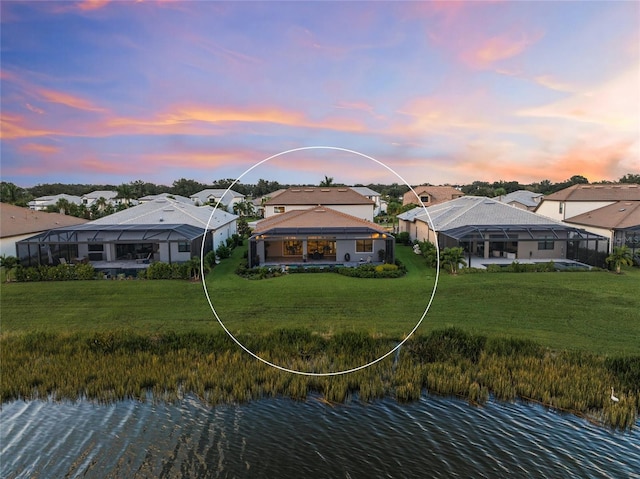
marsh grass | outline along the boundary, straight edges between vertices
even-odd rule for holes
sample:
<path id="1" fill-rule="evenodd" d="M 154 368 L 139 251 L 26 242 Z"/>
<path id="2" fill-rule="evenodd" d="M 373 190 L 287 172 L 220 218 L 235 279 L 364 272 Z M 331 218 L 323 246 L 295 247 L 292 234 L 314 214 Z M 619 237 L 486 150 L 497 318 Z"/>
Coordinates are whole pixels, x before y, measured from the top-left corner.
<path id="1" fill-rule="evenodd" d="M 397 356 L 390 356 L 372 366 L 351 374 L 335 376 L 304 376 L 283 372 L 259 362 L 238 348 L 226 335 L 191 332 L 142 335 L 126 330 L 88 334 L 73 334 L 38 332 L 2 337 L 0 350 L 3 372 L 0 382 L 0 399 L 4 402 L 17 399 L 72 399 L 85 398 L 99 402 L 109 402 L 131 398 L 141 400 L 175 401 L 191 393 L 209 404 L 244 402 L 260 398 L 282 396 L 303 400 L 311 393 L 319 393 L 326 401 L 340 403 L 355 399 L 367 402 L 390 395 L 402 402 L 416 400 L 425 392 L 467 399 L 471 404 L 483 404 L 493 395 L 497 400 L 508 401 L 519 399 L 538 402 L 550 408 L 573 413 L 616 428 L 625 429 L 634 426 L 640 406 L 640 386 L 633 382 L 640 369 L 639 359 L 618 361 L 586 353 L 554 352 L 528 341 L 499 338 L 489 339 L 453 328 L 416 336 L 404 344 Z M 397 344 L 392 340 L 351 332 L 327 338 L 302 330 L 279 330 L 261 337 L 243 337 L 247 344 L 267 350 L 268 359 L 300 371 L 329 372 L 364 363 L 373 354 L 382 354 Z M 619 393 L 620 403 L 613 403 L 609 397 L 611 385 Z"/>
<path id="2" fill-rule="evenodd" d="M 126 399 L 174 401 L 192 393 L 211 405 L 280 396 L 303 400 L 316 392 L 329 402 L 369 401 L 392 395 L 399 401 L 414 401 L 426 392 L 464 398 L 473 404 L 481 404 L 493 397 L 507 402 L 522 398 L 622 429 L 633 426 L 640 408 L 640 297 L 636 294 L 640 271 L 636 267 L 619 276 L 609 273 L 520 273 L 516 281 L 511 274 L 442 275 L 436 298 L 423 326 L 397 352 L 367 368 L 348 375 L 321 377 L 296 375 L 272 368 L 246 354 L 218 327 L 204 298 L 201 284 L 182 281 L 90 281 L 2 284 L 2 333 L 0 337 L 0 400 L 45 398 L 64 399 L 87 398 L 101 403 Z M 286 276 L 251 282 L 233 273 L 242 254 L 238 247 L 229 259 L 216 267 L 206 282 L 214 304 L 237 339 L 261 357 L 285 368 L 322 374 L 356 368 L 382 356 L 405 338 L 424 310 L 435 275 L 410 248 L 398 247 L 398 253 L 408 270 L 404 277 L 386 280 L 351 278 L 332 273 Z M 621 401 L 614 403 L 609 398 L 612 385 Z"/>

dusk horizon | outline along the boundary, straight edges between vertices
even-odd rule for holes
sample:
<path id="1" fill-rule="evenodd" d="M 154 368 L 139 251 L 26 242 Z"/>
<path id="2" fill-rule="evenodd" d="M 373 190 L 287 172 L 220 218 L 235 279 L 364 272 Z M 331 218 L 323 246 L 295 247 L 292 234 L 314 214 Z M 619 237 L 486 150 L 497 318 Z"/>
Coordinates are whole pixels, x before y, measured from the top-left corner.
<path id="1" fill-rule="evenodd" d="M 207 2 L 122 2 L 94 0 L 83 2 L 1 2 L 1 18 L 1 179 L 25 188 L 49 183 L 118 185 L 140 180 L 164 186 L 183 178 L 208 184 L 223 179 L 236 179 L 251 168 L 241 183 L 265 179 L 285 184 L 317 184 L 326 175 L 343 184 L 469 184 L 475 181 L 562 182 L 578 174 L 591 182 L 612 181 L 640 172 L 640 7 L 637 2 Z"/>

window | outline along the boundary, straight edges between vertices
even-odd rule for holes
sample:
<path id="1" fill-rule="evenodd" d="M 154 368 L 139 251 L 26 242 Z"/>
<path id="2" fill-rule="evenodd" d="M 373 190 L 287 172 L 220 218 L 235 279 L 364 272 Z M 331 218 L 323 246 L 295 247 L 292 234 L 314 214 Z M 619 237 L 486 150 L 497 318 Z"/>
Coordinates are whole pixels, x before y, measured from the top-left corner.
<path id="1" fill-rule="evenodd" d="M 190 243 L 188 242 L 179 242 L 178 245 L 178 252 L 190 252 Z"/>
<path id="2" fill-rule="evenodd" d="M 285 240 L 284 243 L 283 254 L 291 256 L 302 255 L 302 249 L 303 243 L 299 240 Z"/>
<path id="3" fill-rule="evenodd" d="M 284 213 L 285 211 L 285 207 L 283 206 L 275 206 L 274 209 L 274 213 Z"/>
<path id="4" fill-rule="evenodd" d="M 373 252 L 373 240 L 369 239 L 364 239 L 360 240 L 356 240 L 356 252 L 359 253 L 369 253 Z"/>
<path id="5" fill-rule="evenodd" d="M 420 199 L 422 203 L 429 203 L 430 199 L 429 196 L 421 196 Z"/>
<path id="6" fill-rule="evenodd" d="M 559 202 L 559 214 L 562 214 L 563 212 L 563 203 L 561 202 Z"/>
<path id="7" fill-rule="evenodd" d="M 554 248 L 554 242 L 552 238 L 546 237 L 545 238 L 538 241 L 538 250 L 553 250 Z"/>

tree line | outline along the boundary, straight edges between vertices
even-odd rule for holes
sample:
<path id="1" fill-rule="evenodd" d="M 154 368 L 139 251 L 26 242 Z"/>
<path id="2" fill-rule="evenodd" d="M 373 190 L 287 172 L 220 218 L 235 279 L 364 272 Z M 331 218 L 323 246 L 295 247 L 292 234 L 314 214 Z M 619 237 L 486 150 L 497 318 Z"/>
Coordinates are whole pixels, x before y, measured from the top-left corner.
<path id="1" fill-rule="evenodd" d="M 173 182 L 171 186 L 156 184 L 139 180 L 118 185 L 104 184 L 69 184 L 55 183 L 39 184 L 32 187 L 24 188 L 3 180 L 0 184 L 0 202 L 26 206 L 28 202 L 38 197 L 65 194 L 80 196 L 98 190 L 117 191 L 119 199 L 124 201 L 137 199 L 145 196 L 166 193 L 188 197 L 204 189 L 226 189 L 233 184 L 233 190 L 251 198 L 259 198 L 280 189 L 295 186 L 262 179 L 254 184 L 234 183 L 235 179 L 220 179 L 208 184 L 189 179 L 182 178 Z M 576 184 L 600 184 L 615 183 L 640 184 L 640 174 L 627 173 L 616 182 L 604 181 L 590 183 L 588 179 L 580 175 L 575 175 L 564 181 L 554 183 L 547 179 L 529 184 L 523 184 L 516 181 L 474 181 L 470 184 L 458 185 L 450 185 L 458 188 L 467 195 L 493 197 L 507 194 L 519 190 L 526 190 L 547 195 Z M 399 200 L 409 189 L 406 185 L 394 184 L 357 184 L 353 186 L 365 186 L 381 194 L 383 198 L 390 201 Z M 332 177 L 325 176 L 319 183 L 320 186 L 346 186 L 334 183 Z M 298 186 L 315 186 L 313 185 L 294 185 Z"/>

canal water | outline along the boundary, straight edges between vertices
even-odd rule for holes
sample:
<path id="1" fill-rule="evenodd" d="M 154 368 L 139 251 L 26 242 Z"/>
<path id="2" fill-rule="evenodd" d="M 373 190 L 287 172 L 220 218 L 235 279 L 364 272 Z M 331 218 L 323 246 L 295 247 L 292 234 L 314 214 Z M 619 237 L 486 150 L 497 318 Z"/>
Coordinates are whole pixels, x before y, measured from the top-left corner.
<path id="1" fill-rule="evenodd" d="M 16 401 L 2 405 L 0 416 L 1 461 L 0 474 L 2 478 L 385 478 L 640 478 L 640 423 L 630 432 L 615 432 L 571 415 L 557 413 L 533 404 L 489 402 L 484 407 L 474 407 L 455 399 L 424 396 L 419 401 L 405 405 L 388 399 L 366 404 L 327 405 L 315 397 L 301 403 L 285 399 L 266 399 L 245 404 L 208 407 L 195 398 L 186 398 L 176 404 L 128 401 L 105 405 L 84 401 L 74 402 Z"/>

